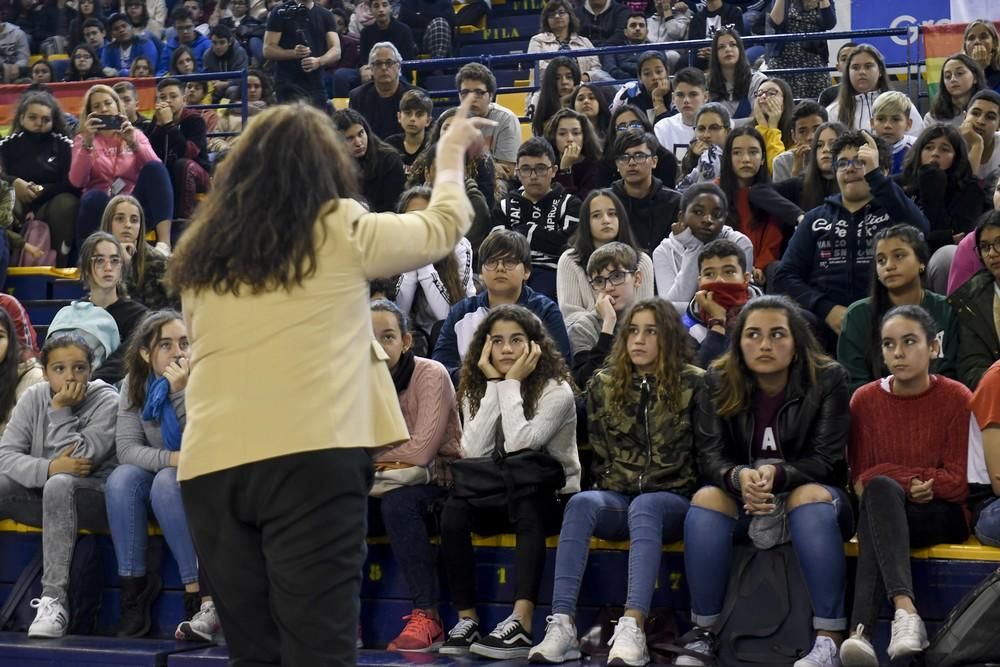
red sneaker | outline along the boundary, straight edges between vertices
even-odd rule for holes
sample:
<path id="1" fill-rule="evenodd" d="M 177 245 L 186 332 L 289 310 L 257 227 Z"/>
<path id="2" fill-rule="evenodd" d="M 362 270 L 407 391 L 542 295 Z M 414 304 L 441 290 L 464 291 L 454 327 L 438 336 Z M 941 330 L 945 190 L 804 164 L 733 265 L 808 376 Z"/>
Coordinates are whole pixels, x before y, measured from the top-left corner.
<path id="1" fill-rule="evenodd" d="M 425 612 L 419 609 L 414 609 L 410 615 L 403 617 L 407 624 L 399 635 L 388 645 L 387 650 L 405 652 L 430 652 L 435 651 L 444 643 L 444 631 L 440 622 L 432 618 Z"/>

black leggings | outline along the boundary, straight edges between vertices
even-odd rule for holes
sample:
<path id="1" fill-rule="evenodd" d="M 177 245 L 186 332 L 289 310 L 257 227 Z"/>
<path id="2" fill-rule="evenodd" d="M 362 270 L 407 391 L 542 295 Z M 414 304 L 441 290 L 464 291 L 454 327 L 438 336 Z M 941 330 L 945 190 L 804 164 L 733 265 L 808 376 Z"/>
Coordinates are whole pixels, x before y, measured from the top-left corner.
<path id="1" fill-rule="evenodd" d="M 488 508 L 474 507 L 467 501 L 450 497 L 444 504 L 441 527 L 441 547 L 453 604 L 458 610 L 474 608 L 475 604 L 475 564 L 470 534 L 493 535 L 512 530 L 516 536 L 515 561 L 515 600 L 525 599 L 533 601 L 537 599 L 545 561 L 545 547 L 546 529 L 556 512 L 556 503 L 548 497 L 536 496 L 511 501 L 510 507 Z"/>
<path id="2" fill-rule="evenodd" d="M 936 544 L 962 542 L 969 536 L 968 527 L 962 506 L 954 503 L 936 500 L 926 503 L 915 503 L 908 500 L 902 487 L 889 477 L 877 476 L 865 486 L 862 498 L 858 526 L 859 551 L 855 581 L 855 595 L 851 629 L 862 623 L 869 637 L 874 630 L 883 601 L 902 594 L 914 599 L 910 561 L 910 549 L 927 547 Z"/>

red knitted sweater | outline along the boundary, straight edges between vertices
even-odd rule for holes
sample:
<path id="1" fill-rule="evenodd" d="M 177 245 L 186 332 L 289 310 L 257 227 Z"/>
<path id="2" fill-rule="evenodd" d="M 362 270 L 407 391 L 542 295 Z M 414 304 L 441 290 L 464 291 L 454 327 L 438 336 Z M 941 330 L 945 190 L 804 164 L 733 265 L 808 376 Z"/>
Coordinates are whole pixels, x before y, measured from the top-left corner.
<path id="1" fill-rule="evenodd" d="M 942 376 L 932 375 L 930 388 L 922 394 L 914 396 L 898 396 L 887 391 L 882 380 L 873 381 L 860 388 L 853 396 L 850 404 L 851 418 L 851 438 L 848 452 L 852 481 L 867 482 L 876 476 L 887 476 L 908 490 L 911 479 L 935 480 L 933 487 L 934 498 L 957 503 L 964 503 L 968 494 L 967 463 L 971 393 L 964 385 Z"/>

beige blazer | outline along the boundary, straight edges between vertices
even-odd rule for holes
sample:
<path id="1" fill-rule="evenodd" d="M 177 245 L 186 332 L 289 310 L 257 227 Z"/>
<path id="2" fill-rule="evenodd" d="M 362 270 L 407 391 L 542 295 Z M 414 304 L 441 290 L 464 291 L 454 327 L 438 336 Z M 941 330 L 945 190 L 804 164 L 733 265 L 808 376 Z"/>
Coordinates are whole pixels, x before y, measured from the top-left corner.
<path id="1" fill-rule="evenodd" d="M 220 295 L 208 290 L 182 293 L 183 310 L 192 342 L 192 366 L 186 394 L 187 422 L 183 440 L 178 478 L 182 480 L 274 457 L 329 448 L 381 446 L 403 442 L 409 437 L 381 346 L 373 337 L 369 305 L 368 280 L 387 277 L 422 267 L 450 253 L 472 222 L 473 211 L 461 183 L 437 183 L 428 209 L 406 215 L 368 213 L 355 200 L 344 200 L 323 210 L 316 225 L 324 227 L 328 236 L 318 252 L 316 272 L 299 288 L 260 294 Z"/>

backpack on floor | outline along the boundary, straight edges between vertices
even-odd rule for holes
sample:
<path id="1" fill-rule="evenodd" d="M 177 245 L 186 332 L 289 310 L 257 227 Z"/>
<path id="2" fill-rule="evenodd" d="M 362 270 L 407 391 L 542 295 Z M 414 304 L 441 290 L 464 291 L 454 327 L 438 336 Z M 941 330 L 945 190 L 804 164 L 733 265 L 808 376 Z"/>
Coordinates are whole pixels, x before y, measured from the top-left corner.
<path id="1" fill-rule="evenodd" d="M 1000 663 L 1000 568 L 967 594 L 949 614 L 944 623 L 935 635 L 925 654 L 926 667 L 976 667 Z"/>
<path id="2" fill-rule="evenodd" d="M 717 664 L 727 667 L 791 667 L 796 660 L 810 651 L 814 640 L 812 621 L 813 615 L 809 596 L 792 544 L 784 544 L 764 551 L 747 543 L 735 547 L 725 603 L 714 629 L 717 639 Z"/>
<path id="3" fill-rule="evenodd" d="M 77 538 L 70 570 L 70 581 L 68 593 L 68 603 L 70 619 L 67 634 L 78 635 L 94 634 L 100 608 L 103 589 L 103 573 L 97 535 L 84 535 Z M 0 611 L 0 630 L 11 630 L 17 632 L 26 632 L 36 616 L 36 610 L 30 606 L 31 600 L 41 597 L 41 580 L 43 565 L 42 549 L 39 544 L 38 551 L 20 573 Z"/>

